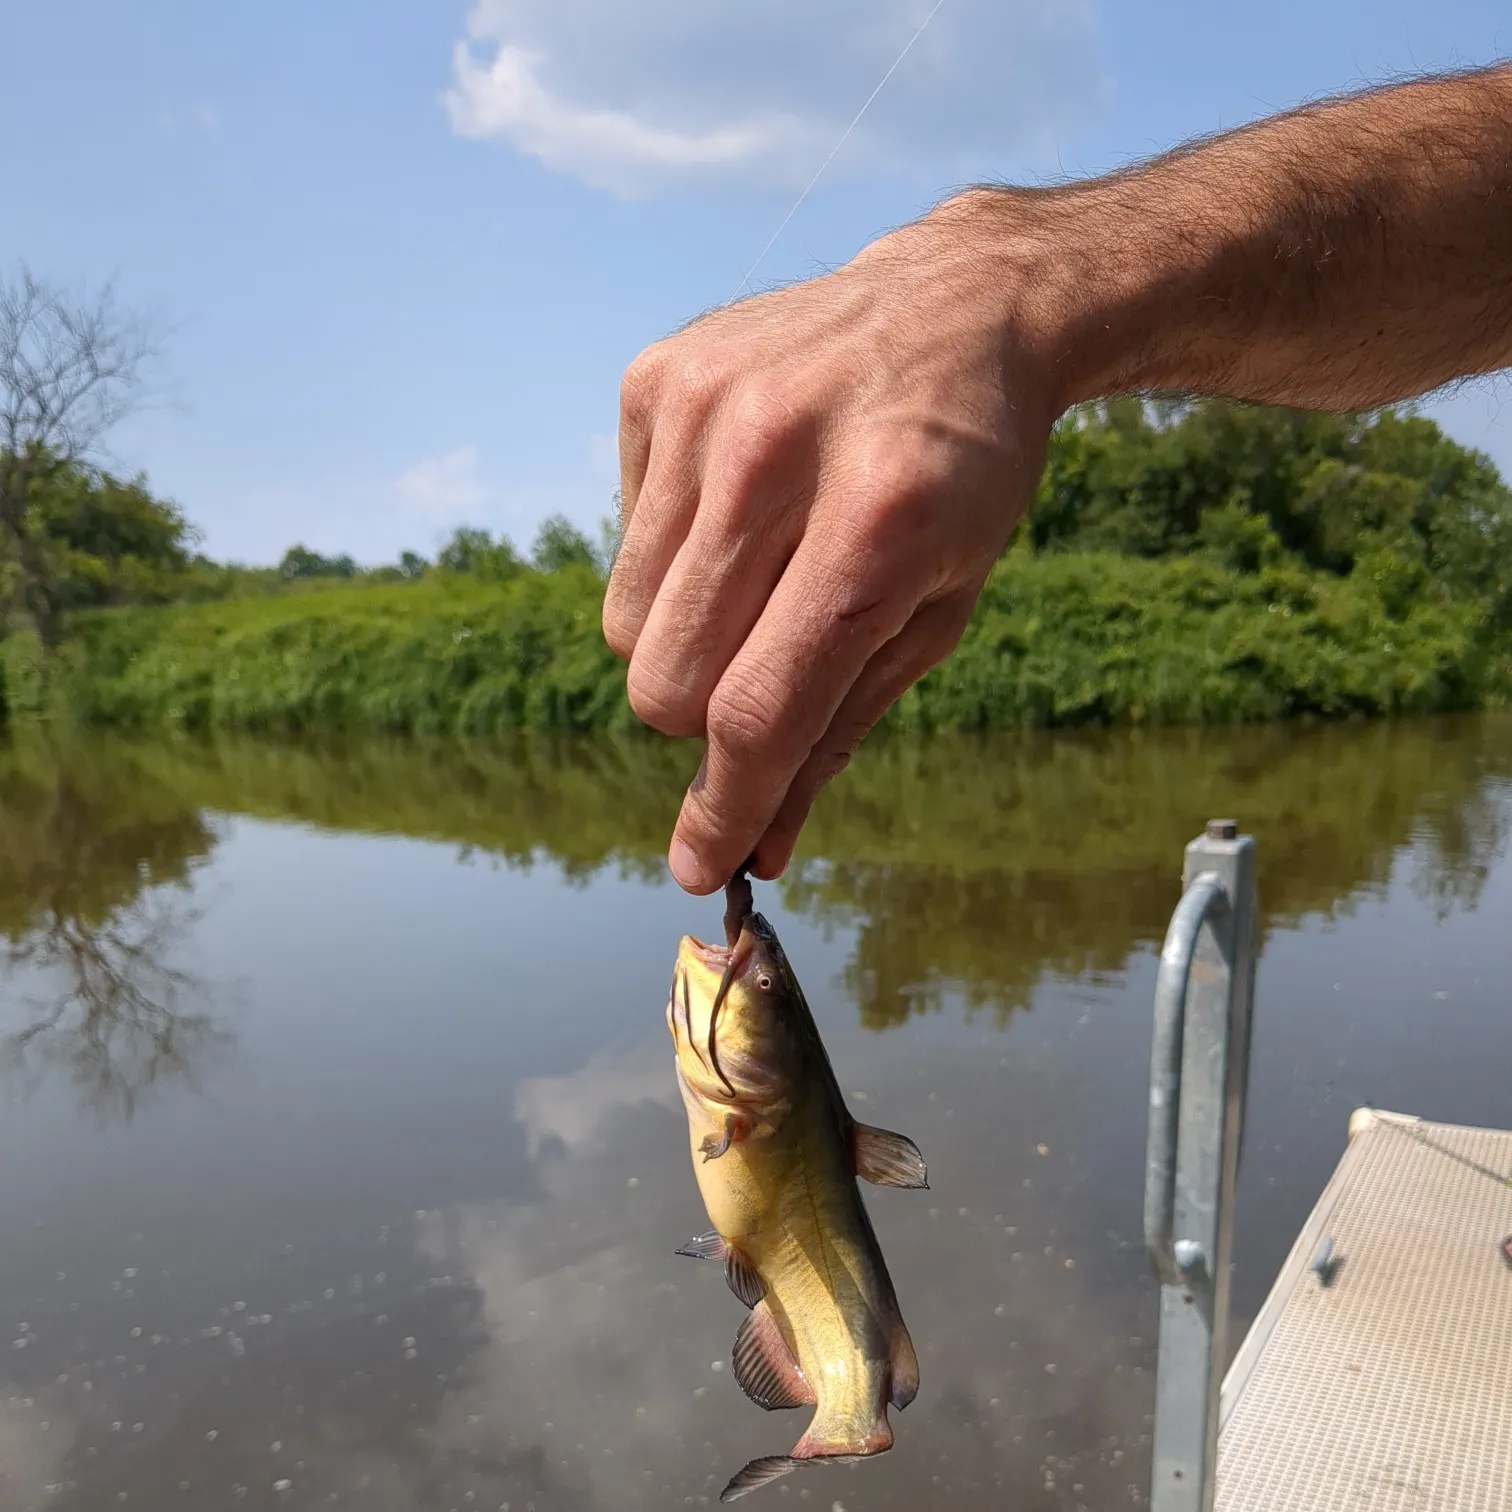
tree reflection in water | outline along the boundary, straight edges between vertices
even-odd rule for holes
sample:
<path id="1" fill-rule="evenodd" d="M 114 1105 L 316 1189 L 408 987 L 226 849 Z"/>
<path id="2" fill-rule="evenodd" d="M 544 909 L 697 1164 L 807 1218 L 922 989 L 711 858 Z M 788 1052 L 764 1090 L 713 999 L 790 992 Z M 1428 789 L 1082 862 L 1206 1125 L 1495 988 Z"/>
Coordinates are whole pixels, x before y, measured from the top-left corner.
<path id="1" fill-rule="evenodd" d="M 1262 931 L 1345 913 L 1383 889 L 1399 865 L 1441 914 L 1474 907 L 1512 826 L 1512 726 L 1502 717 L 1347 725 L 878 740 L 819 801 L 792 868 L 776 886 L 787 909 L 855 934 L 845 980 L 862 1022 L 879 1030 L 955 1001 L 1007 1023 L 1046 975 L 1091 977 L 1124 971 L 1134 954 L 1157 947 L 1175 899 L 1182 846 L 1216 813 L 1232 814 L 1260 843 Z M 665 884 L 664 846 L 698 753 L 690 743 L 610 738 L 525 738 L 484 742 L 134 740 L 94 735 L 66 748 L 0 751 L 0 942 L 8 940 L 12 966 L 38 967 L 60 995 L 4 1043 L 25 1065 L 64 1064 L 91 1102 L 129 1116 L 145 1087 L 168 1077 L 189 1081 L 224 1039 L 170 961 L 174 913 L 184 929 L 190 877 L 215 845 L 211 812 L 426 839 L 524 871 L 543 864 L 578 884 L 606 871 Z"/>
<path id="2" fill-rule="evenodd" d="M 208 1014 L 188 1006 L 204 992 L 200 981 L 171 964 L 172 949 L 196 917 L 165 891 L 153 891 L 122 906 L 101 924 L 90 924 L 75 915 L 57 914 L 44 926 L 6 946 L 6 965 L 39 977 L 44 987 L 21 998 L 22 1027 L 0 1037 L 0 1065 L 31 1091 L 53 1067 L 65 1072 L 83 1103 L 103 1120 L 130 1120 L 146 1090 L 162 1082 L 197 1089 L 205 1062 L 235 1039 Z"/>
<path id="3" fill-rule="evenodd" d="M 0 1034 L 0 1067 L 26 1095 L 54 1072 L 67 1076 L 81 1102 L 102 1121 L 130 1120 L 149 1089 L 170 1085 L 196 1089 L 209 1062 L 235 1040 L 207 1008 L 206 986 L 176 962 L 176 954 L 199 916 L 191 904 L 191 872 L 208 857 L 216 837 L 203 815 L 169 791 L 76 748 L 59 751 L 39 745 L 7 751 L 0 768 L 0 954 L 8 987 Z"/>

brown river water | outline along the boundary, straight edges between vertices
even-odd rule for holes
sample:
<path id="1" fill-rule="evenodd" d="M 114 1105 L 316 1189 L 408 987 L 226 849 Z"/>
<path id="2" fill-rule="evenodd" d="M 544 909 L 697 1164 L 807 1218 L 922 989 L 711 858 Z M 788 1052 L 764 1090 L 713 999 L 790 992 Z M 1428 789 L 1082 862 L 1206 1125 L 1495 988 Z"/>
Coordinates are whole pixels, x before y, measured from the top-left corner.
<path id="1" fill-rule="evenodd" d="M 690 900 L 666 879 L 660 857 L 696 751 L 636 740 L 456 746 L 89 741 L 0 747 L 0 1506 L 5 1512 L 342 1507 L 387 1512 L 587 1512 L 707 1506 L 746 1458 L 789 1449 L 808 1414 L 764 1414 L 740 1395 L 727 1364 L 741 1310 L 716 1268 L 672 1255 L 704 1227 L 662 1017 L 678 935 L 719 936 L 720 900 Z M 1363 1103 L 1454 1121 L 1512 1127 L 1512 720 L 1486 719 L 1391 725 L 895 742 L 867 751 L 820 804 L 789 876 L 756 892 L 795 963 L 856 1116 L 910 1134 L 928 1158 L 932 1190 L 865 1192 L 921 1360 L 922 1390 L 878 1462 L 796 1474 L 744 1504 L 839 1509 L 1102 1509 L 1145 1504 L 1157 1296 L 1138 1240 L 1154 956 L 1179 890 L 1182 847 L 1212 815 L 1233 815 L 1257 838 L 1262 919 L 1250 1114 L 1236 1225 L 1235 1344 L 1343 1149 L 1349 1112 Z"/>

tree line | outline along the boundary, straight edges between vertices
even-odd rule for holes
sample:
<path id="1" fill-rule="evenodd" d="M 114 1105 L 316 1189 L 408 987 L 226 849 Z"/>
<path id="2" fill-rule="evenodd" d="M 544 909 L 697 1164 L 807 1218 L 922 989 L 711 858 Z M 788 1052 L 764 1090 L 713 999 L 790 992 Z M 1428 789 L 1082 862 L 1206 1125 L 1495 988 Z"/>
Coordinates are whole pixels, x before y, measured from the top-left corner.
<path id="1" fill-rule="evenodd" d="M 1452 441 L 1431 421 L 1404 409 L 1366 415 L 1310 413 L 1204 400 L 1155 402 L 1131 398 L 1078 409 L 1057 425 L 1035 497 L 1007 548 L 1010 555 L 1096 554 L 1149 559 L 1195 557 L 1250 578 L 1286 567 L 1365 584 L 1392 615 L 1422 602 L 1472 605 L 1488 634 L 1512 633 L 1512 495 L 1489 459 Z M 408 550 L 394 563 L 367 567 L 296 544 L 270 567 L 216 562 L 200 551 L 202 537 L 177 504 L 153 494 L 145 477 L 122 478 L 105 465 L 100 448 L 110 428 L 149 399 L 148 376 L 158 350 L 147 327 L 118 308 L 111 290 L 86 300 L 23 272 L 0 286 L 0 633 L 30 627 L 48 650 L 58 646 L 79 611 L 287 592 L 323 582 L 388 583 L 451 575 L 501 584 L 530 571 L 549 574 L 580 566 L 606 576 L 616 547 L 613 526 L 606 521 L 597 543 L 560 515 L 543 523 L 528 553 L 476 526 L 459 527 L 432 559 Z"/>

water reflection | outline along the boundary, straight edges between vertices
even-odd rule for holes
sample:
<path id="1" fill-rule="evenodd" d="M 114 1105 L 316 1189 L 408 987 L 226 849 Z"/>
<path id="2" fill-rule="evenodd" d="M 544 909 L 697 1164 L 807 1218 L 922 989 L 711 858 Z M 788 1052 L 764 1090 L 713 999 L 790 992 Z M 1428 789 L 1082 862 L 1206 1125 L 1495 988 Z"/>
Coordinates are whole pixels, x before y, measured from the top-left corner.
<path id="1" fill-rule="evenodd" d="M 1163 932 L 1182 846 L 1212 814 L 1233 812 L 1261 844 L 1263 928 L 1288 928 L 1307 915 L 1332 916 L 1382 887 L 1400 850 L 1413 845 L 1413 888 L 1440 912 L 1474 905 L 1507 841 L 1508 817 L 1496 783 L 1512 775 L 1512 723 L 1486 719 L 1291 729 L 1171 731 L 878 744 L 821 801 L 780 892 L 786 907 L 857 935 L 845 980 L 864 1024 L 883 1029 L 956 993 L 1003 1024 L 1045 974 L 1115 973 Z M 682 745 L 644 740 L 526 740 L 481 746 L 366 743 L 318 748 L 245 742 L 143 744 L 98 741 L 54 752 L 48 774 L 0 756 L 0 803 L 9 817 L 0 868 L 0 931 L 24 939 L 38 910 L 65 908 L 93 928 L 111 907 L 169 875 L 180 881 L 215 843 L 206 814 L 220 811 L 452 843 L 464 859 L 486 858 L 518 870 L 546 864 L 578 884 L 601 872 L 661 883 L 663 848 L 695 755 Z M 27 779 L 45 788 L 44 817 L 28 819 Z"/>
<path id="2" fill-rule="evenodd" d="M 23 1104 L 0 1098 L 0 1507 L 88 1512 L 134 1507 L 580 1512 L 709 1504 L 734 1468 L 792 1443 L 794 1423 L 750 1407 L 727 1369 L 739 1313 L 716 1269 L 672 1257 L 704 1225 L 660 1016 L 678 933 L 717 930 L 719 903 L 689 900 L 663 880 L 662 848 L 696 752 L 652 742 L 327 748 L 97 741 L 0 753 L 0 937 L 8 954 L 0 1034 L 25 1034 L 28 1070 L 61 1071 Z M 1511 1124 L 1512 1023 L 1504 1013 L 1512 725 L 1468 723 L 880 745 L 822 801 L 792 874 L 761 897 L 794 959 L 855 1112 L 916 1137 L 931 1166 L 931 1193 L 867 1196 L 921 1359 L 923 1389 L 885 1462 L 797 1478 L 772 1494 L 855 1511 L 1012 1505 L 1034 1512 L 1141 1505 L 1146 1484 L 1155 1295 L 1137 1242 L 1153 945 L 1176 898 L 1181 846 L 1215 812 L 1233 813 L 1260 837 L 1266 932 L 1235 1290 L 1241 1331 L 1338 1155 L 1349 1109 L 1366 1098 L 1429 1115 Z M 136 1115 L 101 1134 L 76 1116 L 79 1092 Z M 173 1082 L 197 1067 L 202 1097 L 144 1097 Z M 206 983 L 244 983 L 235 1004 Z M 234 1058 L 208 1041 L 235 1032 Z"/>
<path id="3" fill-rule="evenodd" d="M 0 955 L 9 979 L 7 1022 L 0 1020 L 0 1067 L 25 1089 L 56 1068 L 71 1082 L 81 1102 L 103 1121 L 129 1119 L 147 1089 L 166 1081 L 194 1087 L 208 1059 L 229 1044 L 231 1037 L 201 1006 L 203 986 L 174 960 L 177 949 L 195 924 L 190 878 L 214 847 L 214 834 L 202 815 L 170 792 L 136 784 L 117 764 L 73 748 L 62 761 L 55 752 L 33 745 L 13 749 L 0 767 Z"/>
<path id="4" fill-rule="evenodd" d="M 873 753 L 857 782 L 839 785 L 817 811 L 798 864 L 784 888 L 792 908 L 858 931 L 846 981 L 866 1024 L 892 1025 L 958 991 L 969 1006 L 989 1006 L 1000 1025 L 1048 972 L 1068 976 L 1122 971 L 1134 949 L 1159 941 L 1168 920 L 1183 846 L 1213 815 L 1234 814 L 1260 847 L 1262 930 L 1292 927 L 1307 915 L 1333 916 L 1383 887 L 1400 850 L 1416 840 L 1414 887 L 1448 907 L 1473 907 L 1507 839 L 1508 814 L 1495 785 L 1512 771 L 1506 723 L 1448 722 L 1420 725 L 1048 736 L 947 746 L 887 746 Z"/>

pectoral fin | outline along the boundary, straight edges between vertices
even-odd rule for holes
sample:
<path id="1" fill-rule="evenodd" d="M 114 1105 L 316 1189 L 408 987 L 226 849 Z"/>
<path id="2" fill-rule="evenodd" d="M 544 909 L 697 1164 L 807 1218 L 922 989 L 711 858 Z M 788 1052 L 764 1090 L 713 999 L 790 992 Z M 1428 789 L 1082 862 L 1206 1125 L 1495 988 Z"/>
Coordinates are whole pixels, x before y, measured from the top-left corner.
<path id="1" fill-rule="evenodd" d="M 674 1252 L 678 1255 L 703 1260 L 721 1260 L 724 1264 L 727 1283 L 734 1294 L 749 1308 L 754 1308 L 766 1295 L 766 1287 L 755 1267 L 741 1251 L 730 1245 L 715 1231 L 707 1234 L 695 1236 Z"/>
<path id="2" fill-rule="evenodd" d="M 748 1397 L 768 1411 L 816 1404 L 816 1395 L 797 1363 L 769 1306 L 764 1301 L 755 1306 L 743 1323 L 735 1342 L 733 1353 L 733 1367 L 736 1380 Z"/>
<path id="3" fill-rule="evenodd" d="M 749 1127 L 746 1121 L 734 1113 L 728 1113 L 725 1117 L 722 1132 L 718 1134 L 708 1134 L 700 1143 L 700 1150 L 705 1162 L 718 1158 L 727 1153 L 731 1146 L 745 1138 Z"/>
<path id="4" fill-rule="evenodd" d="M 682 1256 L 700 1259 L 723 1259 L 725 1254 L 725 1243 L 717 1231 L 691 1238 L 673 1253 Z"/>
<path id="5" fill-rule="evenodd" d="M 734 1294 L 749 1308 L 754 1308 L 766 1296 L 766 1285 L 753 1264 L 740 1250 L 726 1244 L 724 1248 L 725 1271 L 727 1283 Z"/>
<path id="6" fill-rule="evenodd" d="M 790 1456 L 780 1455 L 754 1459 L 733 1477 L 721 1493 L 719 1498 L 721 1503 L 732 1502 L 790 1473 L 799 1466 L 799 1462 Z"/>
<path id="7" fill-rule="evenodd" d="M 853 1125 L 852 1140 L 856 1176 L 873 1184 L 910 1189 L 928 1189 L 927 1167 L 920 1151 L 910 1139 L 900 1134 L 857 1122 Z"/>

